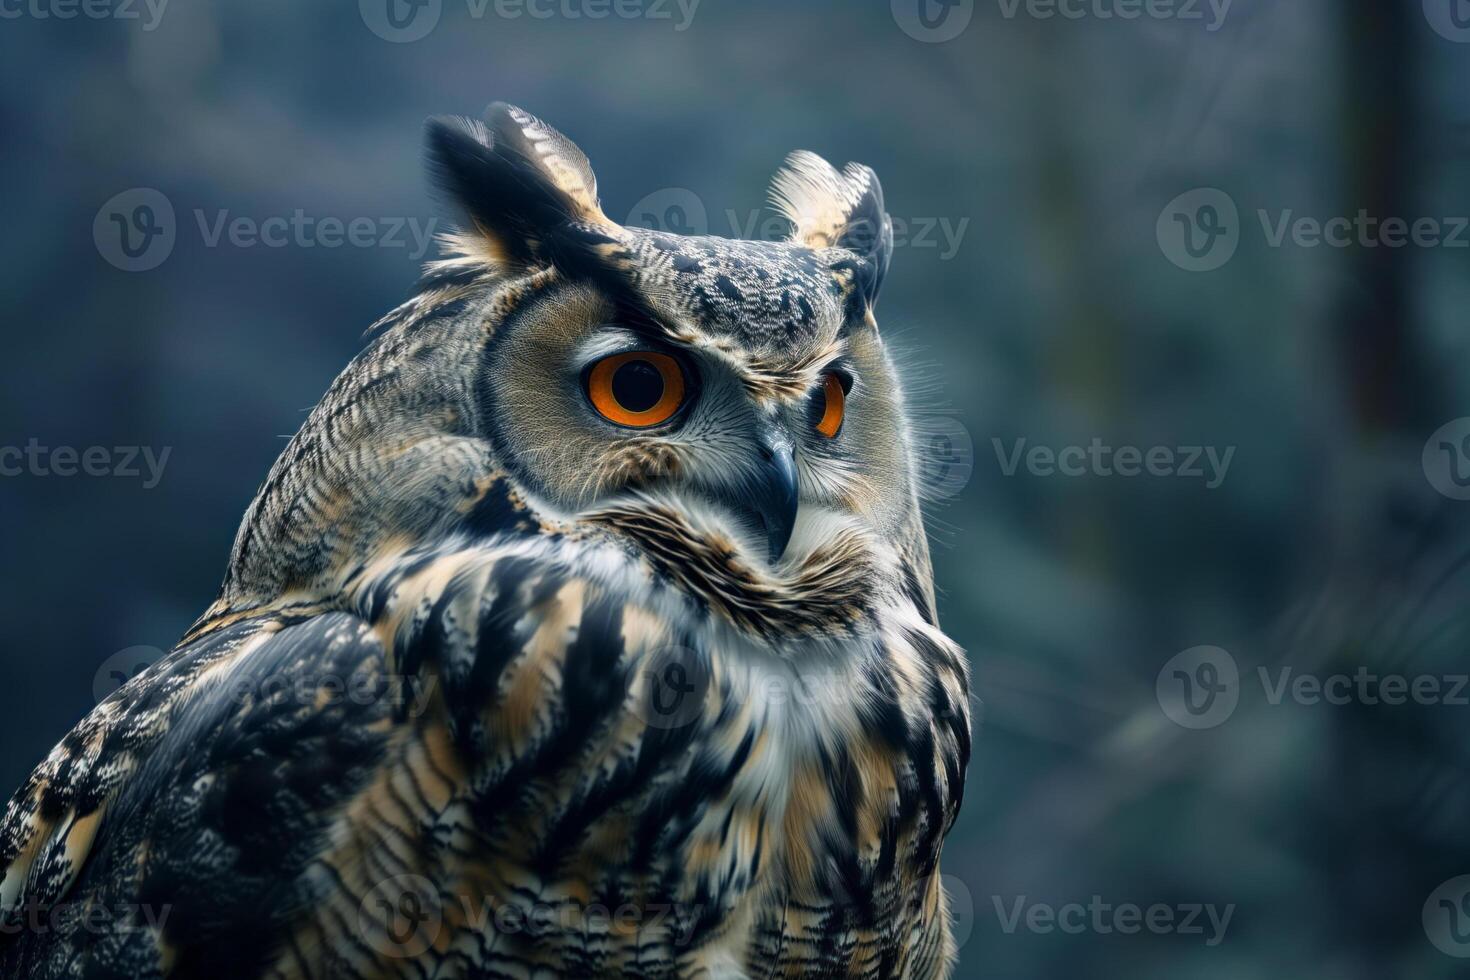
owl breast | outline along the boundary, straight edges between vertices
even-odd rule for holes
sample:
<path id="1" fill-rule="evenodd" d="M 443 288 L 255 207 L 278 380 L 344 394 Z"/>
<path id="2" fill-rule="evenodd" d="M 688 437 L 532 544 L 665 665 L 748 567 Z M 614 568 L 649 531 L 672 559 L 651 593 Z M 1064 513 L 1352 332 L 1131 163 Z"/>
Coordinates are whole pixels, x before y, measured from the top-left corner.
<path id="1" fill-rule="evenodd" d="M 324 902 L 293 948 L 355 949 L 362 962 L 342 963 L 343 975 L 415 975 L 426 961 L 475 965 L 469 976 L 635 977 L 786 976 L 939 977 L 948 954 L 944 898 L 936 873 L 939 841 L 957 804 L 960 745 L 941 729 L 966 727 L 962 695 L 935 669 L 949 649 L 915 611 L 896 609 L 842 635 L 789 644 L 778 653 L 647 571 L 598 551 L 551 563 L 526 557 L 458 552 L 434 561 L 417 560 L 376 614 L 396 646 L 430 647 L 438 688 L 431 707 L 399 727 L 388 763 L 342 817 L 331 850 L 320 859 Z M 948 722 L 932 710 L 950 700 Z"/>

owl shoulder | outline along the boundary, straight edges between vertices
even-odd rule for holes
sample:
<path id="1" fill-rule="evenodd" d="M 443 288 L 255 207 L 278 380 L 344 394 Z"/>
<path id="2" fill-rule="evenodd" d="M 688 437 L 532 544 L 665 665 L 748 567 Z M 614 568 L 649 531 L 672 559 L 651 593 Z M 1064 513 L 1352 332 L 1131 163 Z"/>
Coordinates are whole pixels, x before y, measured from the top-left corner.
<path id="1" fill-rule="evenodd" d="M 670 634 L 663 620 L 550 555 L 511 546 L 441 547 L 398 557 L 361 575 L 338 609 L 301 616 L 269 615 L 232 622 L 180 647 L 115 693 L 66 736 L 13 797 L 0 820 L 0 974 L 69 977 L 81 962 L 135 964 L 143 976 L 167 960 L 176 972 L 224 947 L 263 957 L 297 912 L 320 900 L 322 883 L 308 870 L 332 845 L 357 805 L 395 771 L 418 767 L 411 781 L 444 798 L 468 758 L 490 767 L 533 766 L 541 753 L 560 757 L 621 703 L 629 654 Z M 129 928 L 95 930 L 54 911 L 85 907 L 130 918 Z M 25 928 L 37 913 L 60 926 L 43 930 Z"/>

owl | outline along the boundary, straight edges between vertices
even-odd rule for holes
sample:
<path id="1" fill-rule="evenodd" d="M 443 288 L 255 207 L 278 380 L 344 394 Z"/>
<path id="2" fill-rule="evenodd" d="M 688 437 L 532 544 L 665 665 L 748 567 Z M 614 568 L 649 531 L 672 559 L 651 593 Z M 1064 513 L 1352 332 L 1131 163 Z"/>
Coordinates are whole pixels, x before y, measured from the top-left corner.
<path id="1" fill-rule="evenodd" d="M 966 655 L 939 629 L 906 400 L 873 313 L 894 244 L 876 175 L 798 151 L 774 181 L 772 199 L 791 227 L 784 241 L 741 241 L 622 226 L 603 214 L 587 157 L 565 137 L 523 110 L 497 103 L 480 120 L 436 119 L 427 126 L 429 168 L 460 219 L 412 299 L 387 314 L 278 459 L 243 518 L 218 598 L 168 655 L 113 694 L 66 736 L 11 800 L 0 824 L 0 976 L 39 978 L 915 978 L 947 977 L 955 954 L 939 853 L 960 805 L 971 740 Z"/>

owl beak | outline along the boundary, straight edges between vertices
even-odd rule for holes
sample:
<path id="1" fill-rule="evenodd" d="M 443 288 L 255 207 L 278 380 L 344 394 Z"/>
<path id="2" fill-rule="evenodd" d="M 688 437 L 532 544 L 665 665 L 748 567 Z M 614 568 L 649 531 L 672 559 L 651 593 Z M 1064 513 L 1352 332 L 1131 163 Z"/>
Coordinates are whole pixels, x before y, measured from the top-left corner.
<path id="1" fill-rule="evenodd" d="M 792 446 L 787 442 L 766 441 L 760 448 L 762 466 L 751 504 L 764 523 L 768 539 L 769 561 L 773 564 L 782 557 L 791 538 L 799 504 L 799 487 Z"/>

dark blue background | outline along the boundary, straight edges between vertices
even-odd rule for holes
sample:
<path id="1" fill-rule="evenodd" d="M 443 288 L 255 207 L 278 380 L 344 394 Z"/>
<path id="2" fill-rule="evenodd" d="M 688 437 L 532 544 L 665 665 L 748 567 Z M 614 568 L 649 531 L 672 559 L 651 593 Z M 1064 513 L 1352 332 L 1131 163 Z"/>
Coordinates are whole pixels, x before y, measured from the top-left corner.
<path id="1" fill-rule="evenodd" d="M 898 249 L 879 311 L 925 425 L 968 432 L 974 448 L 930 508 L 944 624 L 972 653 L 981 723 L 965 809 L 944 858 L 964 914 L 961 977 L 1450 977 L 1461 965 L 1429 944 L 1420 910 L 1437 884 L 1467 871 L 1467 707 L 1271 704 L 1252 679 L 1258 666 L 1316 673 L 1465 671 L 1466 504 L 1434 491 L 1420 452 L 1438 426 L 1469 413 L 1466 250 L 1271 247 L 1255 215 L 1445 217 L 1469 214 L 1470 46 L 1435 33 L 1418 0 L 1237 0 L 1219 30 L 1181 19 L 1042 19 L 983 0 L 958 38 L 930 44 L 905 34 L 887 1 L 703 0 L 685 31 L 675 19 L 470 16 L 464 0 L 446 0 L 436 29 L 410 44 L 375 36 L 353 2 L 171 0 L 160 20 L 6 18 L 0 21 L 0 445 L 170 447 L 163 480 L 25 475 L 0 478 L 0 780 L 12 786 L 93 703 L 98 668 L 127 647 L 168 647 L 214 596 L 237 521 L 271 462 L 377 317 L 409 294 L 419 266 L 406 247 L 208 246 L 194 215 L 433 219 L 419 148 L 424 117 L 509 99 L 545 117 L 588 151 L 608 213 L 621 219 L 649 192 L 683 187 L 700 199 L 717 234 L 759 205 L 784 154 L 798 147 L 875 167 L 896 217 L 965 229 L 956 252 L 914 241 Z M 1235 446 L 1227 479 L 1006 474 L 997 453 L 1021 437 L 1030 445 Z M 1189 935 L 1006 932 L 996 904 L 1087 902 L 1237 905 L 1223 943 Z M 1230 650 L 1246 679 L 1240 707 L 1225 725 L 1196 732 L 1171 724 L 1154 698 L 1156 674 L 1175 653 L 1205 643 Z M 1185 272 L 1160 249 L 1155 225 L 1170 200 L 1199 186 L 1223 189 L 1240 209 L 1240 250 L 1217 271 Z M 107 262 L 93 237 L 94 217 L 112 196 L 139 186 L 159 190 L 175 208 L 177 243 L 157 269 L 125 273 Z"/>

